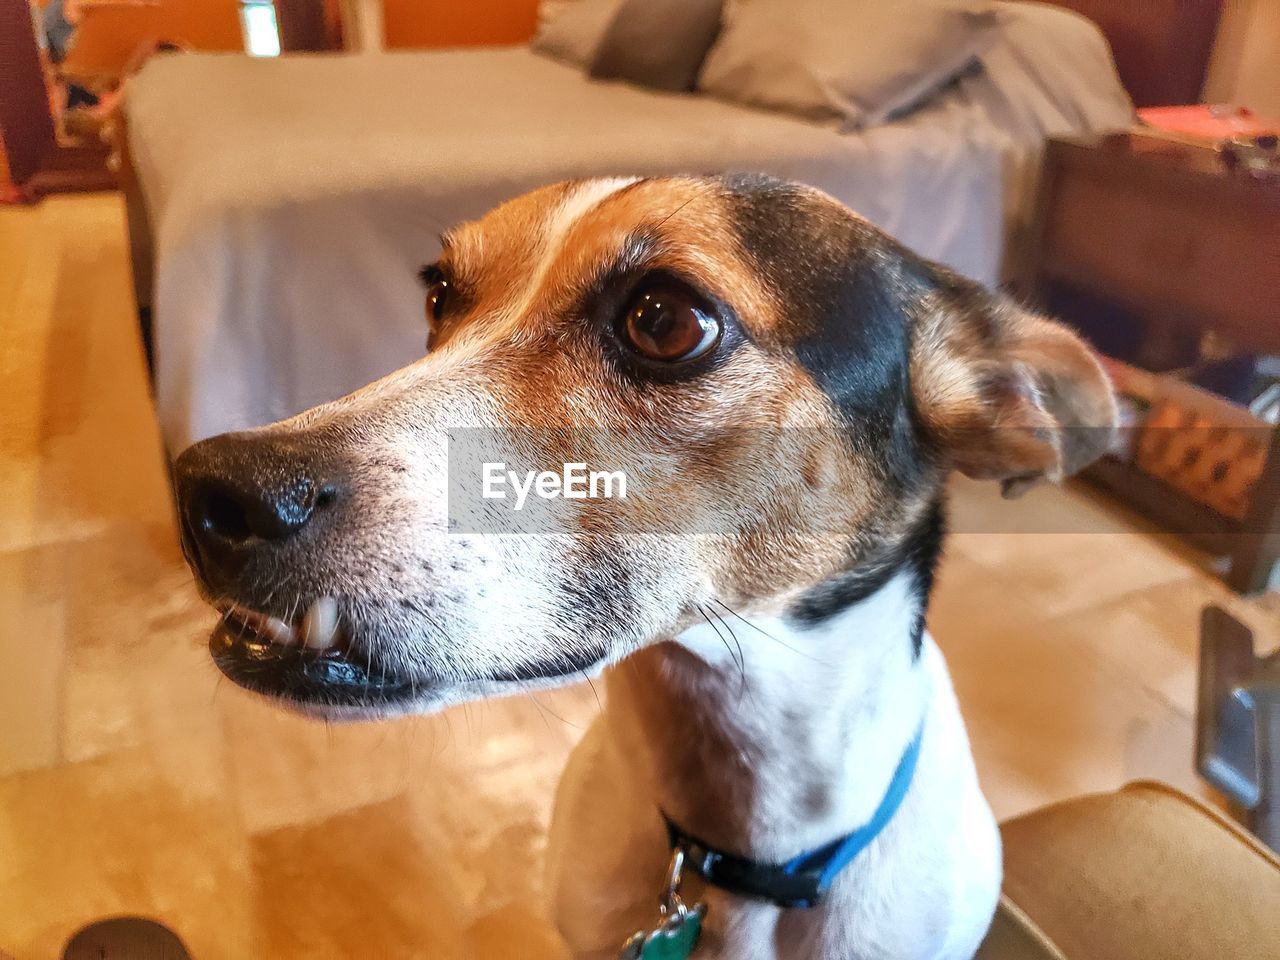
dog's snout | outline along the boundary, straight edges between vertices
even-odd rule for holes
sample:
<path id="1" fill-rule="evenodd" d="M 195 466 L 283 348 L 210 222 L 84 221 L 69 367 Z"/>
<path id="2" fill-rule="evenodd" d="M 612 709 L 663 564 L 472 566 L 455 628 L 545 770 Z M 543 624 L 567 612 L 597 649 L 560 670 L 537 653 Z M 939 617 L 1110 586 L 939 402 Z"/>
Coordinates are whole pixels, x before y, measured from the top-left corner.
<path id="1" fill-rule="evenodd" d="M 303 447 L 265 435 L 227 434 L 198 443 L 182 454 L 175 465 L 176 490 L 184 535 L 189 540 L 189 551 L 206 575 L 233 574 L 250 553 L 287 541 L 331 511 L 342 496 L 342 483 L 329 472 L 321 472 Z"/>

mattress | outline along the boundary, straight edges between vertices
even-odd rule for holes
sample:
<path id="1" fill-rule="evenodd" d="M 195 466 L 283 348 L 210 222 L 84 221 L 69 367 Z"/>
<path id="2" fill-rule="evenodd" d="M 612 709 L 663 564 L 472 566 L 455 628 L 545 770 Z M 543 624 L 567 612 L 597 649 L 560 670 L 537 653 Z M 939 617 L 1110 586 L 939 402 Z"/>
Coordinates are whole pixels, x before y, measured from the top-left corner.
<path id="1" fill-rule="evenodd" d="M 269 422 L 342 395 L 422 355 L 426 332 L 416 268 L 438 255 L 440 231 L 538 184 L 592 175 L 761 171 L 810 183 L 837 197 L 917 251 L 990 283 L 999 275 L 1006 236 L 1024 214 L 1036 157 L 1048 135 L 1125 126 L 1133 114 L 1099 31 L 1073 14 L 1038 4 L 1007 5 L 1001 37 L 976 68 L 908 117 L 858 134 L 694 95 L 664 94 L 620 83 L 591 82 L 577 70 L 520 48 L 367 55 L 306 55 L 257 60 L 237 56 L 187 54 L 156 58 L 129 84 L 127 120 L 132 154 L 150 217 L 156 257 L 153 299 L 157 406 L 166 443 L 174 454 L 201 437 Z"/>

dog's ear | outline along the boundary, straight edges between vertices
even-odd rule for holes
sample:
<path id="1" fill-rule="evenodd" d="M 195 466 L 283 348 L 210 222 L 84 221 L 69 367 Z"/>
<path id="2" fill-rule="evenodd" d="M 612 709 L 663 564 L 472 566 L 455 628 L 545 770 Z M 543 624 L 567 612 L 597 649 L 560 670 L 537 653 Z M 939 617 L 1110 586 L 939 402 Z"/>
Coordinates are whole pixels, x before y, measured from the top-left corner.
<path id="1" fill-rule="evenodd" d="M 1039 480 L 1058 481 L 1087 465 L 1109 448 L 1118 416 L 1110 381 L 1092 351 L 1065 326 L 1023 310 L 1009 298 L 991 293 L 951 272 L 939 270 L 926 284 L 915 312 L 911 353 L 911 377 L 916 405 L 926 433 L 948 464 L 973 478 L 1000 480 L 1006 497 L 1015 497 Z"/>

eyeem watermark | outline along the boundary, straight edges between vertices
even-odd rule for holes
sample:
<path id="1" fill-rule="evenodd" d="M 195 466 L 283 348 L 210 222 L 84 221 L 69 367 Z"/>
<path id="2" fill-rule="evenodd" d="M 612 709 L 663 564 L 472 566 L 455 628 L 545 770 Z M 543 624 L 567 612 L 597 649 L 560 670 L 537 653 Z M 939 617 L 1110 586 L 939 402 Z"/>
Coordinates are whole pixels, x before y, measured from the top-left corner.
<path id="1" fill-rule="evenodd" d="M 561 472 L 528 470 L 522 473 L 508 468 L 506 462 L 485 462 L 482 468 L 482 498 L 492 500 L 507 500 L 514 494 L 514 510 L 522 511 L 531 492 L 542 499 L 625 499 L 627 495 L 627 474 L 623 471 L 591 471 L 585 462 L 565 463 Z"/>
<path id="2" fill-rule="evenodd" d="M 847 427 L 804 428 L 747 425 L 688 431 L 578 429 L 569 427 L 459 427 L 448 430 L 446 502 L 447 530 L 458 535 L 597 535 L 605 539 L 635 535 L 744 535 L 771 523 L 792 523 L 803 517 L 801 536 L 850 537 L 850 512 L 839 505 L 847 495 L 836 475 L 816 487 L 804 467 L 843 448 L 851 461 L 862 464 L 875 454 L 850 443 Z M 1268 485 L 1263 469 L 1267 451 L 1276 443 L 1271 428 L 1147 427 L 1114 433 L 1110 428 L 1063 428 L 1055 440 L 1063 450 L 1109 451 L 1111 455 L 1206 503 L 1206 509 L 1186 512 L 1162 529 L 1172 533 L 1212 532 L 1213 509 L 1238 518 L 1240 534 L 1264 533 L 1265 512 L 1252 511 L 1253 498 Z M 1091 533 L 1087 518 L 1098 517 L 1098 532 L 1114 532 L 1114 521 L 1105 510 L 993 510 L 957 508 L 949 525 L 956 533 Z M 951 446 L 1019 450 L 1044 441 L 1043 429 L 1000 427 L 1005 436 L 996 438 L 990 429 L 948 436 Z M 963 498 L 982 496 L 973 484 L 956 488 Z M 1027 496 L 1051 496 L 1031 490 Z M 885 484 L 896 482 L 886 471 Z"/>

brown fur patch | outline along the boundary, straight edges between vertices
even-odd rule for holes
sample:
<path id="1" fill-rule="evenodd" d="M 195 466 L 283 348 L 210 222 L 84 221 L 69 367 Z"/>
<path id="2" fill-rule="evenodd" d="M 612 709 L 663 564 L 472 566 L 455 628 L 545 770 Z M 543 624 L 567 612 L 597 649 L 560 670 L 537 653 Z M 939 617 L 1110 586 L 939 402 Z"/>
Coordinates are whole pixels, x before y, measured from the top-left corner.
<path id="1" fill-rule="evenodd" d="M 975 290 L 968 291 L 974 300 L 964 302 L 941 290 L 927 296 L 921 305 L 911 360 L 912 378 L 920 416 L 958 469 L 974 478 L 1024 482 L 1040 478 L 1057 482 L 1097 457 L 1109 443 L 1118 415 L 1109 381 L 1091 350 L 1074 334 L 1061 325 L 1022 310 L 1010 302 Z"/>

